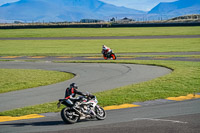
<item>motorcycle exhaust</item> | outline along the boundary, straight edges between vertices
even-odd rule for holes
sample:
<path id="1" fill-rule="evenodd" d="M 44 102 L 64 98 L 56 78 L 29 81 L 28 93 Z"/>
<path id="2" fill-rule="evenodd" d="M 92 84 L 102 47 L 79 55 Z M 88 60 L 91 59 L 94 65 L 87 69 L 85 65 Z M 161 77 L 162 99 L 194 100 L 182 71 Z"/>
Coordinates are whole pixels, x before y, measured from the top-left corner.
<path id="1" fill-rule="evenodd" d="M 75 108 L 73 108 L 80 116 L 84 116 L 84 114 L 80 112 L 80 111 Z"/>

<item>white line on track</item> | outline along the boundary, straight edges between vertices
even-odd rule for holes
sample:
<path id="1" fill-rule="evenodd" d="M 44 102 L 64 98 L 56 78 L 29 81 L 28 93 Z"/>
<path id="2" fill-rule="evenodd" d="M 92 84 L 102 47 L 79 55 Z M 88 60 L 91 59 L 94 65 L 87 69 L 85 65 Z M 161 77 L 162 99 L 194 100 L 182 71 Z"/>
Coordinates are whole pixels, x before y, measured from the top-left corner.
<path id="1" fill-rule="evenodd" d="M 160 119 L 146 118 L 134 118 L 133 121 L 144 120 L 154 121 L 165 122 L 179 123 L 182 124 L 186 124 L 189 122 L 186 122 L 174 120 Z"/>

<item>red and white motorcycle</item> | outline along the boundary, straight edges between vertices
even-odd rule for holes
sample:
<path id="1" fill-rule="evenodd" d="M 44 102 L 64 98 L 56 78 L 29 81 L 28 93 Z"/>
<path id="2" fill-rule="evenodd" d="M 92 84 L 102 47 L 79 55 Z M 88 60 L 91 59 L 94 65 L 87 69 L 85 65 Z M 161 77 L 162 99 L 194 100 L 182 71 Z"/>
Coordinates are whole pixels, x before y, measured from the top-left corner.
<path id="1" fill-rule="evenodd" d="M 58 107 L 59 108 L 61 104 L 65 105 L 66 107 L 61 110 L 61 117 L 64 122 L 68 124 L 73 124 L 77 122 L 78 120 L 87 119 L 93 119 L 104 120 L 106 117 L 106 113 L 104 109 L 98 105 L 98 101 L 96 97 L 96 96 L 89 94 L 86 96 L 81 96 L 77 97 L 75 103 L 73 107 L 70 106 L 66 101 L 66 99 L 59 99 L 59 101 L 57 105 Z"/>
<path id="2" fill-rule="evenodd" d="M 110 59 L 116 60 L 117 59 L 116 54 L 111 51 L 113 50 L 109 51 L 111 52 L 105 53 L 102 51 L 103 56 L 105 60 Z"/>

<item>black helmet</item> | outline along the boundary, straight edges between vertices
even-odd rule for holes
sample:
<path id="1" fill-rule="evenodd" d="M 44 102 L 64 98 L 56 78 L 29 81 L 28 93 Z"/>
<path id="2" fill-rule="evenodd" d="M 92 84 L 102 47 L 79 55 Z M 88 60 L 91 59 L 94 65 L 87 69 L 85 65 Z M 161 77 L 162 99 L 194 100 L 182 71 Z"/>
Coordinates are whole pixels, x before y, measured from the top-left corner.
<path id="1" fill-rule="evenodd" d="M 70 86 L 72 88 L 78 89 L 78 85 L 75 83 L 71 83 Z"/>

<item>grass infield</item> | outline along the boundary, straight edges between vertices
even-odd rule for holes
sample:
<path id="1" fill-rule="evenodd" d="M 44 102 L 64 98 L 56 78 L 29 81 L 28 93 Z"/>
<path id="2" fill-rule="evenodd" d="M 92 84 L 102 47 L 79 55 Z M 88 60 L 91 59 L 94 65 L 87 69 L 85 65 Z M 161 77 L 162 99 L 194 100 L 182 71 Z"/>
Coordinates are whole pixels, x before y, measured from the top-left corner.
<path id="1" fill-rule="evenodd" d="M 0 38 L 14 37 L 80 37 L 99 36 L 147 36 L 166 35 L 200 35 L 200 26 L 194 26 L 190 27 L 140 27 L 116 28 L 53 28 L 33 29 L 0 29 Z"/>
<path id="2" fill-rule="evenodd" d="M 2 93 L 19 90 L 30 88 L 47 85 L 63 81 L 70 79 L 74 77 L 74 75 L 70 73 L 67 73 L 55 71 L 37 70 L 19 69 L 0 69 L 0 93 Z"/>
<path id="3" fill-rule="evenodd" d="M 143 64 L 161 66 L 169 68 L 173 70 L 173 72 L 164 76 L 154 79 L 150 81 L 140 83 L 126 86 L 102 92 L 97 93 L 95 94 L 97 97 L 101 106 L 118 105 L 125 103 L 131 103 L 135 102 L 152 100 L 157 99 L 163 99 L 169 97 L 174 97 L 182 95 L 185 95 L 196 92 L 200 92 L 200 64 L 199 62 L 188 62 L 180 61 L 176 62 L 172 61 L 133 61 L 135 60 L 127 61 L 114 61 L 72 61 L 75 62 L 104 63 L 124 63 Z M 27 107 L 22 108 L 9 111 L 1 112 L 0 113 L 1 116 L 20 116 L 29 114 L 33 114 L 37 113 L 37 114 L 49 112 L 58 112 L 61 110 L 56 108 L 56 102 L 52 102 L 50 103 L 44 103 L 44 104 Z"/>
<path id="4" fill-rule="evenodd" d="M 99 54 L 101 53 L 102 45 L 104 44 L 108 46 L 113 49 L 115 53 L 119 53 L 148 52 L 183 52 L 196 51 L 200 51 L 200 38 L 187 39 L 189 38 L 183 39 L 177 38 L 175 39 L 125 39 L 117 40 L 119 39 L 103 40 L 0 40 L 0 56 L 55 56 L 60 56 L 78 54 Z"/>

